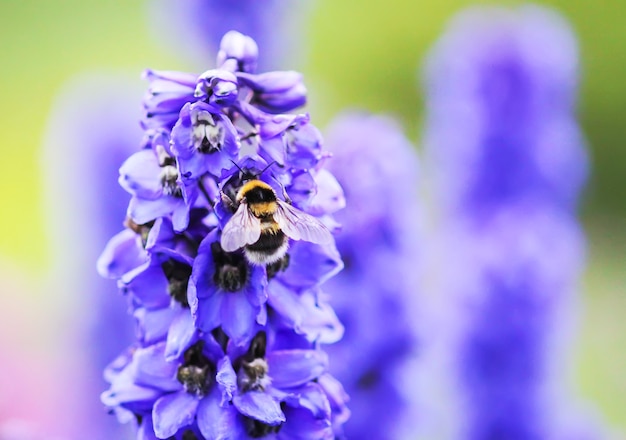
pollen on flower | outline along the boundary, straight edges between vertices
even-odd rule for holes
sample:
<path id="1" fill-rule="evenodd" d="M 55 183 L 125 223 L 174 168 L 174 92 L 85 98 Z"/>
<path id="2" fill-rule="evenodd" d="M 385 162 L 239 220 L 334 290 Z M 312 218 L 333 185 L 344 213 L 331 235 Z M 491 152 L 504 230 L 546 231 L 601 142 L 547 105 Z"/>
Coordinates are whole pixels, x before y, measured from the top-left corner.
<path id="1" fill-rule="evenodd" d="M 271 378 L 268 376 L 269 368 L 267 361 L 262 358 L 257 358 L 249 362 L 243 361 L 237 375 L 238 385 L 243 392 L 252 391 L 264 391 L 271 383 Z"/>
<path id="2" fill-rule="evenodd" d="M 184 358 L 185 362 L 178 368 L 177 379 L 184 387 L 187 392 L 199 396 L 204 396 L 212 384 L 215 371 L 215 367 L 202 353 L 203 342 L 199 342 L 190 347 L 185 353 Z"/>

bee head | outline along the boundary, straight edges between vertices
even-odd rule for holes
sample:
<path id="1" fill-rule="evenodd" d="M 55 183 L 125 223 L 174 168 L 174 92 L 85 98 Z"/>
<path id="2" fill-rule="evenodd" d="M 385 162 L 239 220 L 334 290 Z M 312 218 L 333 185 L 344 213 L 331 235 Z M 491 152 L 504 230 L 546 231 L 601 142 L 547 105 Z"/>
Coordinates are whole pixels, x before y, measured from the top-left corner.
<path id="1" fill-rule="evenodd" d="M 257 173 L 255 173 L 250 169 L 243 170 L 235 161 L 231 160 L 231 161 L 239 171 L 237 180 L 239 181 L 240 185 L 252 180 L 258 180 L 261 175 L 265 173 L 270 167 L 276 163 L 276 161 L 269 163 L 264 169 Z"/>

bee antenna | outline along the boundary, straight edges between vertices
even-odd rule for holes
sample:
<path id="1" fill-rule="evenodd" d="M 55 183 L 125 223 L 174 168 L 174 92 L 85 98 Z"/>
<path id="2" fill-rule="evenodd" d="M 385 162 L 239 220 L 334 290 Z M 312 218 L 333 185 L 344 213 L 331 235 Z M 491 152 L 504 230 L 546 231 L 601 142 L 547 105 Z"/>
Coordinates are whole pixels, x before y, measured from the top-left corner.
<path id="1" fill-rule="evenodd" d="M 272 162 L 265 167 L 259 174 L 259 176 L 261 175 L 268 169 L 273 165 L 277 163 L 278 162 L 274 161 Z"/>
<path id="2" fill-rule="evenodd" d="M 242 174 L 246 174 L 245 173 L 236 162 L 231 159 L 229 159 Z"/>

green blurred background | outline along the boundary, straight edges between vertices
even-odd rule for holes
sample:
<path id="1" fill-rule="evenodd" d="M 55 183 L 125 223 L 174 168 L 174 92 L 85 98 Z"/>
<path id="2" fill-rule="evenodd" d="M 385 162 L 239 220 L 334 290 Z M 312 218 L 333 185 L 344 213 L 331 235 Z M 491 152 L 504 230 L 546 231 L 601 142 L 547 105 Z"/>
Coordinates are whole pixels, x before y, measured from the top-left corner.
<path id="1" fill-rule="evenodd" d="M 0 149 L 0 190 L 3 214 L 0 218 L 0 262 L 6 262 L 35 284 L 44 278 L 55 255 L 46 236 L 46 217 L 43 208 L 40 147 L 50 107 L 61 86 L 76 73 L 110 69 L 119 69 L 138 76 L 145 67 L 188 70 L 179 57 L 160 48 L 150 33 L 144 1 L 105 2 L 92 0 L 0 0 Z M 583 308 L 579 338 L 574 349 L 576 385 L 581 394 L 596 404 L 610 424 L 626 432 L 626 297 L 622 293 L 626 285 L 626 197 L 626 144 L 626 2 L 616 0 L 557 0 L 540 3 L 557 9 L 570 20 L 580 40 L 582 63 L 580 120 L 589 142 L 593 169 L 581 212 L 589 242 L 588 267 L 583 280 Z M 418 69 L 425 54 L 453 14 L 468 5 L 486 3 L 452 0 L 340 0 L 314 0 L 307 15 L 306 52 L 302 67 L 310 91 L 314 120 L 322 129 L 335 113 L 348 106 L 395 114 L 402 121 L 411 139 L 418 145 L 423 106 Z M 512 5 L 516 2 L 489 2 Z"/>

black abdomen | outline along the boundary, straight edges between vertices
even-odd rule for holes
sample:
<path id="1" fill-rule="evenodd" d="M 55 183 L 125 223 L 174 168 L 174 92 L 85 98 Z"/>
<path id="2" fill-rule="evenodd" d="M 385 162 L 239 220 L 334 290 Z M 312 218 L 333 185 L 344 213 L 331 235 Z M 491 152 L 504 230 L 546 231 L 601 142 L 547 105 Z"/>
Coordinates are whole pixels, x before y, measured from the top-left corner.
<path id="1" fill-rule="evenodd" d="M 287 238 L 284 233 L 280 229 L 275 233 L 262 233 L 258 241 L 250 245 L 246 246 L 246 248 L 253 251 L 260 252 L 272 253 L 277 250 L 282 246 L 283 246 Z"/>

